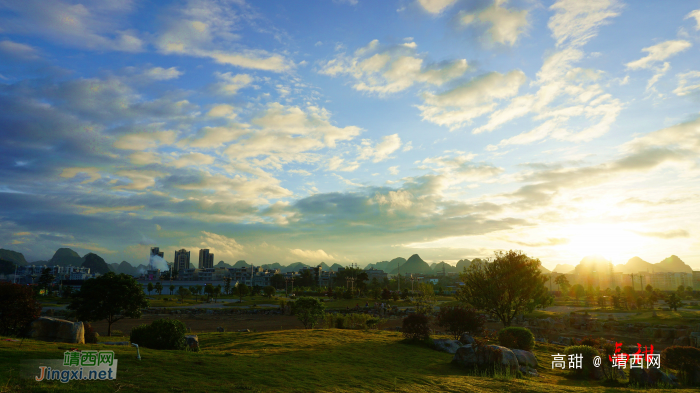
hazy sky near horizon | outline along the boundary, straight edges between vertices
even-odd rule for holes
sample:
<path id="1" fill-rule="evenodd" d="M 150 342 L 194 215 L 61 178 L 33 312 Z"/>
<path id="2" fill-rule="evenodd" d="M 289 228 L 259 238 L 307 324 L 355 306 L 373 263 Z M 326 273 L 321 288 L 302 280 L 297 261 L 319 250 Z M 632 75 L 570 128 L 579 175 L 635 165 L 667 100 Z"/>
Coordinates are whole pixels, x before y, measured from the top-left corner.
<path id="1" fill-rule="evenodd" d="M 599 254 L 617 264 L 636 256 L 653 263 L 674 254 L 700 271 L 700 1 L 675 2 L 595 0 L 584 1 L 334 0 L 293 2 L 284 1 L 200 0 L 165 2 L 0 0 L 0 247 L 23 252 L 29 261 L 49 258 L 59 246 L 99 254 L 109 262 L 146 263 L 150 246 L 160 246 L 169 262 L 175 249 L 188 248 L 195 259 L 199 248 L 209 248 L 220 261 L 364 264 L 417 253 L 429 263 L 491 256 L 494 250 L 518 249 L 541 259 L 545 267 L 577 262 L 587 255 Z"/>

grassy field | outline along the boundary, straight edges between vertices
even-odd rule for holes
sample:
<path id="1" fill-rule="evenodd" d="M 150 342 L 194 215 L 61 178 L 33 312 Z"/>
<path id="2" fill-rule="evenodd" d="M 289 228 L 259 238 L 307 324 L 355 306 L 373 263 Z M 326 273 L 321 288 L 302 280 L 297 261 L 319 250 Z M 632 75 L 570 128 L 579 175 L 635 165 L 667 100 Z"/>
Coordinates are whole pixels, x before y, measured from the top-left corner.
<path id="1" fill-rule="evenodd" d="M 242 391 L 265 392 L 394 392 L 464 392 L 516 391 L 521 392 L 572 392 L 643 391 L 639 388 L 603 386 L 599 383 L 568 379 L 563 371 L 550 370 L 551 354 L 562 353 L 563 347 L 547 344 L 539 345 L 534 351 L 539 360 L 541 377 L 511 378 L 467 375 L 463 369 L 450 364 L 452 355 L 435 351 L 421 345 L 403 343 L 400 334 L 385 331 L 328 330 L 291 330 L 263 333 L 199 333 L 202 352 L 141 350 L 142 361 L 135 360 L 135 349 L 97 344 L 76 345 L 25 340 L 22 344 L 0 340 L 0 392 L 131 392 L 219 392 Z M 54 381 L 37 382 L 20 377 L 18 368 L 21 359 L 62 359 L 64 350 L 69 348 L 114 350 L 119 363 L 117 380 L 111 381 L 72 381 L 65 384 Z M 694 390 L 674 389 L 689 392 Z"/>

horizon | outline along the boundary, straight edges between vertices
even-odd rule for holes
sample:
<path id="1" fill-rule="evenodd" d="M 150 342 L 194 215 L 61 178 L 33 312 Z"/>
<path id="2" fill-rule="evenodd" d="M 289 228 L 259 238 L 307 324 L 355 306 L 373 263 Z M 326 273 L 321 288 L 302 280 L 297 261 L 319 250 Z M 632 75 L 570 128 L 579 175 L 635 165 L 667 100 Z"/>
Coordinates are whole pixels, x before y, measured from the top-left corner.
<path id="1" fill-rule="evenodd" d="M 21 252 L 28 261 L 48 260 L 58 248 L 70 248 L 82 255 L 93 251 L 110 263 L 147 261 L 151 245 L 167 250 L 208 248 L 221 261 L 255 260 L 261 264 L 369 264 L 417 254 L 428 263 L 492 257 L 495 250 L 521 250 L 550 269 L 597 254 L 619 266 L 635 256 L 653 264 L 675 254 L 694 270 L 700 270 L 700 110 L 700 2 L 550 1 L 542 4 L 526 0 L 468 2 L 463 0 L 323 1 L 308 3 L 190 0 L 137 4 L 130 2 L 79 4 L 69 0 L 48 3 L 33 1 L 0 4 L 0 214 L 0 248 Z"/>

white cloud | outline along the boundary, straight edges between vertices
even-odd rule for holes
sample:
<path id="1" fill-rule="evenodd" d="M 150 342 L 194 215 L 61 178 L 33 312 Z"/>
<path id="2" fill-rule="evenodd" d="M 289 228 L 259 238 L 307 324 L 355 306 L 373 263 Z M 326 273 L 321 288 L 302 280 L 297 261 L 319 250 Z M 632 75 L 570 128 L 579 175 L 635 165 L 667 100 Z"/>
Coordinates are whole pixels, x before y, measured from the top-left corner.
<path id="1" fill-rule="evenodd" d="M 388 170 L 391 175 L 398 175 L 399 171 L 399 166 L 392 166 L 391 168 L 390 166 Z"/>
<path id="2" fill-rule="evenodd" d="M 206 114 L 211 117 L 227 117 L 231 119 L 235 118 L 237 116 L 234 112 L 234 107 L 230 105 L 226 104 L 220 104 L 213 106 L 211 110 Z"/>
<path id="3" fill-rule="evenodd" d="M 98 168 L 92 167 L 73 167 L 69 168 L 64 168 L 59 177 L 66 178 L 74 178 L 77 174 L 82 173 L 88 175 L 88 179 L 84 180 L 81 184 L 90 183 L 95 181 L 101 178 Z"/>
<path id="4" fill-rule="evenodd" d="M 691 72 L 681 73 L 677 75 L 678 81 L 678 87 L 672 92 L 679 96 L 684 96 L 692 93 L 693 91 L 700 90 L 700 71 L 689 71 Z"/>
<path id="5" fill-rule="evenodd" d="M 552 31 L 553 36 L 557 41 L 557 46 L 560 47 L 567 43 L 571 47 L 579 47 L 583 45 L 596 35 L 599 28 L 608 23 L 608 19 L 618 16 L 622 5 L 621 3 L 615 0 L 589 0 L 585 1 L 575 0 L 559 0 L 549 8 L 555 11 L 555 15 L 551 17 L 548 26 Z"/>
<path id="6" fill-rule="evenodd" d="M 218 93 L 226 95 L 234 95 L 241 89 L 248 86 L 253 82 L 253 78 L 247 74 L 237 74 L 233 76 L 231 72 L 223 73 L 215 72 L 215 76 L 222 81 L 215 84 L 215 88 Z"/>
<path id="7" fill-rule="evenodd" d="M 409 142 L 405 144 L 402 150 L 404 152 L 405 152 L 409 151 L 413 149 L 412 141 L 409 141 Z"/>
<path id="8" fill-rule="evenodd" d="M 693 45 L 689 42 L 684 40 L 669 40 L 647 48 L 643 48 L 642 51 L 648 53 L 648 55 L 635 61 L 630 62 L 626 64 L 627 69 L 637 70 L 638 69 L 648 69 L 658 62 L 664 61 L 670 57 L 691 47 Z"/>
<path id="9" fill-rule="evenodd" d="M 209 165 L 215 162 L 215 158 L 212 156 L 200 153 L 191 153 L 182 155 L 175 160 L 168 164 L 178 168 L 189 166 Z"/>
<path id="10" fill-rule="evenodd" d="M 649 80 L 647 84 L 646 89 L 647 90 L 651 89 L 656 82 L 663 76 L 667 73 L 670 68 L 670 63 L 668 62 L 664 62 L 662 67 L 660 67 L 654 75 Z"/>
<path id="11" fill-rule="evenodd" d="M 695 29 L 696 31 L 700 31 L 700 9 L 696 10 L 695 10 L 689 13 L 684 19 L 693 18 L 695 19 L 696 23 Z"/>
<path id="12" fill-rule="evenodd" d="M 337 259 L 331 254 L 327 254 L 323 249 L 313 250 L 289 249 L 290 253 L 297 257 L 303 258 L 304 260 L 316 262 L 329 261 L 334 261 Z"/>
<path id="13" fill-rule="evenodd" d="M 493 72 L 472 80 L 448 91 L 439 94 L 423 93 L 424 104 L 419 106 L 423 118 L 436 124 L 448 126 L 453 130 L 465 124 L 470 124 L 473 119 L 493 111 L 496 105 L 495 101 L 511 97 L 517 94 L 520 87 L 526 80 L 525 74 L 519 70 L 514 70 L 504 75 L 497 72 Z"/>
<path id="14" fill-rule="evenodd" d="M 230 124 L 232 125 L 217 127 L 204 127 L 197 132 L 197 134 L 191 137 L 180 141 L 178 144 L 182 144 L 182 146 L 188 146 L 198 148 L 215 148 L 232 141 L 250 132 L 248 129 L 244 128 L 237 124 Z"/>
<path id="15" fill-rule="evenodd" d="M 139 165 L 144 165 L 161 163 L 161 157 L 157 154 L 153 152 L 138 151 L 131 154 L 129 158 L 132 164 Z"/>
<path id="16" fill-rule="evenodd" d="M 417 3 L 426 11 L 433 14 L 439 14 L 455 3 L 458 0 L 417 0 Z"/>
<path id="17" fill-rule="evenodd" d="M 305 170 L 297 169 L 293 169 L 295 170 L 290 170 L 287 172 L 297 174 L 304 176 L 310 176 L 311 174 L 311 173 Z"/>
<path id="18" fill-rule="evenodd" d="M 184 74 L 184 72 L 178 71 L 176 67 L 172 67 L 167 69 L 160 67 L 155 67 L 147 70 L 144 75 L 152 79 L 157 80 L 166 80 L 175 79 Z"/>
<path id="19" fill-rule="evenodd" d="M 416 46 L 413 42 L 390 46 L 382 46 L 378 40 L 373 40 L 367 46 L 357 49 L 352 57 L 342 54 L 324 64 L 319 72 L 333 77 L 340 75 L 348 75 L 355 79 L 354 89 L 380 95 L 386 95 L 402 91 L 418 83 L 440 86 L 447 82 L 463 75 L 468 67 L 467 62 L 463 59 L 441 64 L 425 65 L 423 59 L 417 55 L 415 50 Z"/>
<path id="20" fill-rule="evenodd" d="M 401 141 L 397 133 L 382 137 L 382 141 L 372 148 L 371 141 L 367 139 L 363 140 L 362 146 L 360 148 L 360 154 L 357 160 L 364 160 L 371 159 L 375 163 L 383 161 L 389 158 L 392 153 L 398 150 L 401 146 Z"/>
<path id="21" fill-rule="evenodd" d="M 0 41 L 0 52 L 3 52 L 13 57 L 28 60 L 36 60 L 40 58 L 37 49 L 29 45 L 19 43 L 8 40 L 3 40 L 5 41 Z"/>
<path id="22" fill-rule="evenodd" d="M 145 150 L 158 147 L 158 146 L 172 144 L 175 140 L 177 136 L 177 131 L 170 130 L 166 131 L 145 132 L 126 134 L 118 137 L 113 146 L 119 149 L 130 150 Z"/>
<path id="23" fill-rule="evenodd" d="M 514 45 L 517 41 L 520 35 L 525 31 L 528 26 L 528 21 L 527 19 L 528 11 L 524 10 L 512 10 L 501 6 L 507 2 L 507 0 L 495 0 L 494 4 L 476 13 L 470 14 L 465 14 L 460 18 L 461 24 L 468 25 L 478 22 L 492 25 L 487 31 L 488 35 L 491 42 L 510 45 Z"/>

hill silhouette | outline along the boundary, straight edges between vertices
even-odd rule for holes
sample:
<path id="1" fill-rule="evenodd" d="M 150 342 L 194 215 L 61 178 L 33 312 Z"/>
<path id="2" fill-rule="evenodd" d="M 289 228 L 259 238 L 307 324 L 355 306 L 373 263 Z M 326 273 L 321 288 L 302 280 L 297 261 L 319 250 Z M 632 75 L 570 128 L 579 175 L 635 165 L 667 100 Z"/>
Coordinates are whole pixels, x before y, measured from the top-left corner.
<path id="1" fill-rule="evenodd" d="M 24 266 L 28 264 L 23 254 L 15 251 L 4 249 L 0 249 L 0 259 L 7 261 L 13 262 L 15 264 L 19 266 Z"/>
<path id="2" fill-rule="evenodd" d="M 431 274 L 432 272 L 429 265 L 424 261 L 420 257 L 418 254 L 414 254 L 402 265 L 398 268 L 393 269 L 390 274 L 395 274 L 399 273 L 403 275 L 404 274 Z"/>
<path id="3" fill-rule="evenodd" d="M 443 265 L 445 273 L 451 273 L 458 272 L 457 267 L 449 264 L 442 261 L 443 262 L 436 263 L 430 266 L 433 273 L 437 274 L 441 274 L 443 271 Z"/>
<path id="4" fill-rule="evenodd" d="M 557 264 L 553 270 L 551 271 L 555 273 L 560 273 L 564 274 L 569 273 L 575 269 L 576 268 L 572 265 L 568 264 Z"/>
<path id="5" fill-rule="evenodd" d="M 47 265 L 52 266 L 81 266 L 83 260 L 78 253 L 73 250 L 69 248 L 59 248 L 48 262 Z"/>
<path id="6" fill-rule="evenodd" d="M 641 272 L 646 272 L 650 273 L 659 272 L 677 272 L 692 273 L 692 268 L 683 262 L 680 258 L 675 255 L 673 255 L 657 263 L 650 263 L 636 256 L 630 259 L 624 264 L 615 266 L 615 271 L 621 272 L 624 274 L 635 274 Z"/>
<path id="7" fill-rule="evenodd" d="M 367 269 L 374 267 L 375 269 L 385 271 L 383 272 L 389 273 L 392 271 L 405 264 L 407 260 L 401 257 L 397 257 L 389 261 L 383 261 L 370 264 L 364 268 Z"/>
<path id="8" fill-rule="evenodd" d="M 83 261 L 81 266 L 84 267 L 90 268 L 90 273 L 94 273 L 105 274 L 111 271 L 106 262 L 99 255 L 92 253 L 88 253 L 83 257 Z"/>

